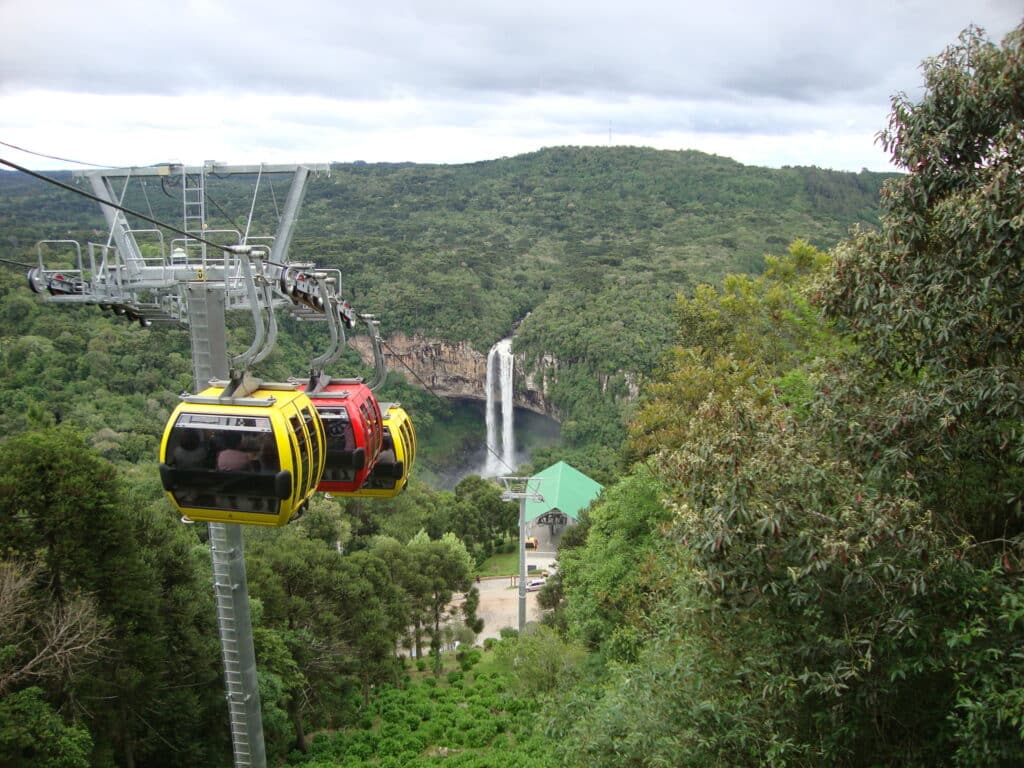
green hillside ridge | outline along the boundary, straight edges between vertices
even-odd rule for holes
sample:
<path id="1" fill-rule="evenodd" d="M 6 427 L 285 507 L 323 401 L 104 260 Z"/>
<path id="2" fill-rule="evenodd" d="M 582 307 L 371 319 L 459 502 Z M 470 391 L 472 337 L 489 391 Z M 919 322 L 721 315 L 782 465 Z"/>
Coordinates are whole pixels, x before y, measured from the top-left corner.
<path id="1" fill-rule="evenodd" d="M 353 305 L 382 317 L 386 331 L 420 332 L 441 339 L 468 340 L 483 349 L 506 334 L 529 312 L 539 310 L 551 293 L 580 286 L 596 300 L 609 291 L 645 286 L 653 295 L 669 296 L 703 282 L 717 283 L 728 272 L 757 271 L 765 252 L 780 252 L 798 236 L 823 249 L 844 238 L 853 224 L 875 224 L 880 184 L 891 174 L 834 172 L 813 168 L 765 169 L 694 151 L 561 147 L 516 157 L 464 165 L 334 164 L 330 173 L 312 177 L 299 218 L 290 257 L 341 269 Z M 24 261 L 39 238 L 66 237 L 97 239 L 106 229 L 97 204 L 13 172 L 0 172 L 0 221 L 7 258 Z M 209 180 L 207 213 L 210 229 L 244 228 L 254 177 Z M 124 205 L 180 225 L 180 188 L 151 181 L 128 185 Z M 283 201 L 286 181 L 262 181 L 252 231 L 273 232 L 278 204 Z"/>
<path id="2" fill-rule="evenodd" d="M 344 294 L 357 309 L 380 316 L 385 336 L 400 331 L 448 340 L 468 340 L 481 351 L 516 329 L 516 349 L 534 361 L 548 354 L 565 364 L 553 396 L 566 420 L 566 454 L 542 454 L 540 460 L 567 458 L 604 481 L 614 468 L 623 428 L 617 405 L 612 419 L 600 405 L 626 396 L 628 380 L 652 373 L 671 341 L 664 322 L 678 293 L 689 294 L 700 282 L 718 283 L 727 272 L 759 271 L 765 252 L 781 252 L 798 236 L 823 249 L 839 241 L 853 225 L 876 222 L 879 185 L 891 174 L 834 172 L 813 168 L 760 169 L 695 151 L 561 147 L 512 158 L 456 166 L 348 163 L 311 177 L 289 256 L 342 270 Z M 178 392 L 189 387 L 188 341 L 181 331 L 156 331 L 161 340 L 135 338 L 136 330 L 96 317 L 95 310 L 28 306 L 33 299 L 16 269 L 4 274 L 3 310 L 13 318 L 3 335 L 38 338 L 6 347 L 16 364 L 34 343 L 30 371 L 9 366 L 0 378 L 6 404 L 0 425 L 18 431 L 30 406 L 43 405 L 36 393 L 44 369 L 49 386 L 62 391 L 60 418 L 89 422 L 88 431 L 136 429 L 149 438 L 122 455 L 133 460 L 146 455 L 161 426 L 159 419 Z M 56 237 L 104 243 L 106 227 L 97 203 L 21 174 L 0 172 L 0 229 L 5 260 L 33 264 L 37 240 Z M 208 178 L 209 228 L 245 230 L 256 177 Z M 319 327 L 285 322 L 279 346 L 260 372 L 278 378 L 303 374 L 326 336 Z M 170 179 L 128 184 L 124 205 L 179 226 L 182 190 Z M 273 233 L 288 181 L 260 181 L 250 234 Z M 138 401 L 119 402 L 117 419 L 88 419 L 106 394 L 138 393 Z M 122 346 L 153 348 L 151 357 L 110 353 Z M 430 424 L 439 405 L 427 397 L 420 416 Z M 249 342 L 243 319 L 233 336 L 240 349 Z M 588 444 L 604 444 L 603 458 L 585 458 Z M 88 190 L 88 185 L 65 172 L 53 175 Z M 434 461 L 428 433 L 424 467 Z M 162 407 L 146 408 L 142 401 L 156 397 Z"/>
<path id="3" fill-rule="evenodd" d="M 554 148 L 518 157 L 460 166 L 390 165 L 335 165 L 329 178 L 311 186 L 293 248 L 341 269 L 354 302 L 386 317 L 388 327 L 437 337 L 472 341 L 482 350 L 504 335 L 528 313 L 542 310 L 549 296 L 581 286 L 596 303 L 639 285 L 653 296 L 668 296 L 702 282 L 717 282 L 728 272 L 757 270 L 763 253 L 781 251 L 800 236 L 819 247 L 829 247 L 847 234 L 852 224 L 877 222 L 878 191 L 886 174 L 829 172 L 811 168 L 763 169 L 700 153 L 626 148 Z"/>

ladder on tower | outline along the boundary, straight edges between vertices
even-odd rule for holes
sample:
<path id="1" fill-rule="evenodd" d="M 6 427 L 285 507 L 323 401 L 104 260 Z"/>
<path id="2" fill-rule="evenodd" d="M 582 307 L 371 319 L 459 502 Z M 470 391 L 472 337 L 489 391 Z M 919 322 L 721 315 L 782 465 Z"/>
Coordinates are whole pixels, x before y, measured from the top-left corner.
<path id="1" fill-rule="evenodd" d="M 183 214 L 184 231 L 190 235 L 194 235 L 201 238 L 206 228 L 205 209 L 205 167 L 191 174 L 183 165 L 182 170 Z M 206 260 L 206 244 L 200 241 L 199 245 L 201 250 L 203 264 Z"/>
<path id="2" fill-rule="evenodd" d="M 191 339 L 194 380 L 200 388 L 204 387 L 210 378 L 226 378 L 229 372 L 226 366 L 217 363 L 221 356 L 215 357 L 213 351 L 226 348 L 226 332 L 223 322 L 223 315 L 226 301 L 224 290 L 200 281 L 185 284 L 185 304 L 187 308 L 187 317 Z M 211 323 L 211 314 L 220 320 Z"/>
<path id="3" fill-rule="evenodd" d="M 238 587 L 233 576 L 232 559 L 238 555 L 229 541 L 226 524 L 209 524 L 209 530 L 215 597 L 219 621 L 226 692 L 236 768 L 248 768 L 256 765 L 253 758 L 253 744 L 249 726 L 248 702 L 239 647 L 239 630 L 235 604 L 235 591 Z"/>

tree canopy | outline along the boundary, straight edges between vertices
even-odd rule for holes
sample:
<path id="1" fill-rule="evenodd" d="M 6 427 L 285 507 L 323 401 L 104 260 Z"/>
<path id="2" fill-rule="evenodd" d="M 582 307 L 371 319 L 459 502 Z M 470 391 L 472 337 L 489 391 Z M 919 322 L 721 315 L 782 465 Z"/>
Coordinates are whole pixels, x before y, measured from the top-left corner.
<path id="1" fill-rule="evenodd" d="M 679 347 L 647 394 L 633 427 L 634 454 L 655 471 L 672 520 L 640 519 L 648 542 L 634 558 L 650 576 L 641 586 L 619 578 L 619 604 L 644 606 L 597 635 L 602 654 L 622 660 L 621 638 L 632 638 L 631 652 L 598 685 L 573 691 L 562 705 L 580 715 L 564 733 L 564 764 L 653 764 L 906 765 L 1009 766 L 1024 760 L 1024 669 L 1019 636 L 1024 613 L 1021 420 L 1022 198 L 1024 27 L 997 46 L 975 28 L 925 66 L 926 92 L 917 103 L 898 95 L 882 141 L 908 173 L 885 185 L 880 230 L 857 232 L 827 257 L 797 242 L 757 278 L 735 277 L 680 301 Z M 585 630 L 600 614 L 570 610 L 593 602 L 592 562 L 562 574 L 569 632 Z M 636 507 L 609 493 L 599 518 L 628 519 Z M 602 528 L 590 526 L 587 544 L 569 563 L 604 540 Z"/>

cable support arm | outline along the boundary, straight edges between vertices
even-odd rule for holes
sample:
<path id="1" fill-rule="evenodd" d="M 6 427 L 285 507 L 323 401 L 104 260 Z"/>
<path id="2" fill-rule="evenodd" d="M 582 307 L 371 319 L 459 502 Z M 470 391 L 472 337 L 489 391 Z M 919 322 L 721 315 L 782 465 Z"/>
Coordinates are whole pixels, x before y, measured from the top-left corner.
<path id="1" fill-rule="evenodd" d="M 241 273 L 251 310 L 255 331 L 254 339 L 250 347 L 244 352 L 230 359 L 231 366 L 243 373 L 258 359 L 262 360 L 267 354 L 272 343 L 268 345 L 261 304 L 254 277 L 249 255 L 252 250 L 252 246 L 230 246 L 225 250 L 238 256 Z M 232 379 L 236 378 L 232 373 Z"/>
<path id="2" fill-rule="evenodd" d="M 385 383 L 387 376 L 387 369 L 380 335 L 379 322 L 373 314 L 360 314 L 359 318 L 366 324 L 374 357 L 374 366 L 375 370 L 374 377 L 367 385 L 371 391 L 375 391 Z"/>
<path id="3" fill-rule="evenodd" d="M 329 377 L 324 376 L 323 371 L 325 367 L 336 360 L 340 355 L 345 339 L 344 330 L 341 326 L 336 309 L 338 305 L 337 298 L 330 289 L 331 283 L 330 279 L 319 279 L 317 285 L 321 307 L 323 307 L 331 338 L 328 348 L 324 353 L 311 361 L 311 367 L 308 391 L 313 392 L 318 391 L 327 385 Z"/>

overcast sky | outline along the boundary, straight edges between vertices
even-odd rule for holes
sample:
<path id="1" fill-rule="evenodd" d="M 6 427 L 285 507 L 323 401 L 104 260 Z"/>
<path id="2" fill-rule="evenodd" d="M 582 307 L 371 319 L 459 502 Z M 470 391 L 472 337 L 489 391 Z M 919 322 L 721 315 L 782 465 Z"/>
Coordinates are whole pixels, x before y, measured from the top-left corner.
<path id="1" fill-rule="evenodd" d="M 813 165 L 841 170 L 889 170 L 888 158 L 873 138 L 885 126 L 892 94 L 919 92 L 922 59 L 940 53 L 968 24 L 980 25 L 997 42 L 1024 17 L 1021 0 L 700 0 L 504 0 L 178 0 L 0 0 L 0 141 L 49 155 L 106 166 L 145 165 L 171 160 L 195 165 L 209 159 L 230 163 L 356 161 L 473 162 L 559 145 L 636 145 L 670 149 L 696 149 L 760 166 Z M 0 157 L 38 170 L 78 166 L 23 153 L 0 144 Z"/>

